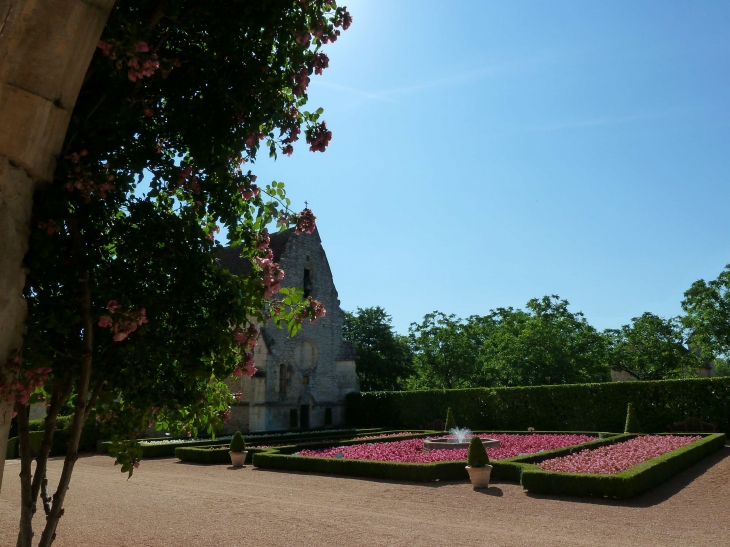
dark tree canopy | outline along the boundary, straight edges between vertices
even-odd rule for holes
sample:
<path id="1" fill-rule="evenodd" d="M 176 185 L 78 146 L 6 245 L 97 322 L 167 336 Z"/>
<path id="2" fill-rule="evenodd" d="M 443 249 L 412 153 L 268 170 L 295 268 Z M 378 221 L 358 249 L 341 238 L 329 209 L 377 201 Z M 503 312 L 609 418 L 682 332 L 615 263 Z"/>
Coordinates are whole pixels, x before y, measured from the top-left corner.
<path id="1" fill-rule="evenodd" d="M 391 318 L 382 307 L 372 307 L 368 308 L 357 308 L 356 313 L 346 313 L 342 337 L 355 343 L 358 357 L 357 370 L 361 391 L 396 390 L 405 388 L 404 380 L 412 373 L 412 355 L 406 339 L 394 332 L 391 322 Z"/>
<path id="2" fill-rule="evenodd" d="M 655 380 L 679 378 L 696 376 L 696 370 L 704 365 L 698 354 L 685 347 L 680 322 L 676 319 L 666 320 L 651 313 L 646 312 L 639 317 L 633 318 L 631 324 L 622 326 L 621 329 L 607 329 L 604 333 L 608 345 L 609 365 L 613 370 L 626 372 L 638 380 Z"/>

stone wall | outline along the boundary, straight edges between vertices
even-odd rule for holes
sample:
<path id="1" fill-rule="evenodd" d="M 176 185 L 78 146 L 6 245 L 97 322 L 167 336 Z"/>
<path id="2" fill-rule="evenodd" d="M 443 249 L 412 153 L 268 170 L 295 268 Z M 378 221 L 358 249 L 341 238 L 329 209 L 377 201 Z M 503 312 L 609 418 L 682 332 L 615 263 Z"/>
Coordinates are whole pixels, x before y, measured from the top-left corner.
<path id="1" fill-rule="evenodd" d="M 0 363 L 4 363 L 10 354 L 21 348 L 26 310 L 22 295 L 25 278 L 22 262 L 27 249 L 33 192 L 38 185 L 51 180 L 80 87 L 113 4 L 113 0 L 17 0 L 0 2 Z M 0 487 L 2 483 L 8 428 L 10 424 L 11 401 L 0 401 Z"/>
<path id="2" fill-rule="evenodd" d="M 301 330 L 294 338 L 289 338 L 286 330 L 278 329 L 272 324 L 266 325 L 265 332 L 270 352 L 267 366 L 266 398 L 267 408 L 266 429 L 286 429 L 290 427 L 291 410 L 296 410 L 301 421 L 301 406 L 309 406 L 309 428 L 323 427 L 325 423 L 325 407 L 335 409 L 343 404 L 338 384 L 338 372 L 336 360 L 342 341 L 342 329 L 344 318 L 330 268 L 317 231 L 312 234 L 293 235 L 289 238 L 286 249 L 280 260 L 280 264 L 286 275 L 282 286 L 287 287 L 302 287 L 304 283 L 305 269 L 309 269 L 312 288 L 311 297 L 324 303 L 327 314 L 313 325 L 305 321 Z M 281 364 L 286 365 L 286 380 L 281 382 Z M 285 385 L 285 392 L 279 389 Z"/>

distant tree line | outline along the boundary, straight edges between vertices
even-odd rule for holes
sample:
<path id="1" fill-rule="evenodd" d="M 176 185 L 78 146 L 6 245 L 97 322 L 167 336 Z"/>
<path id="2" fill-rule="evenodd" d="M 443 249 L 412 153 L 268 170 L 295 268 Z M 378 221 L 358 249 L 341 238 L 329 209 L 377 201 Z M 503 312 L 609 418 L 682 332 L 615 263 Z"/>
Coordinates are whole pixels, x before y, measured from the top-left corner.
<path id="1" fill-rule="evenodd" d="M 634 380 L 653 380 L 695 377 L 701 369 L 714 365 L 717 375 L 730 375 L 730 263 L 715 281 L 695 281 L 685 293 L 681 304 L 685 315 L 667 319 L 646 312 L 620 328 L 599 331 L 589 324 L 581 312 L 570 312 L 568 301 L 554 295 L 529 300 L 524 309 L 498 308 L 483 316 L 475 315 L 462 319 L 436 311 L 425 316 L 422 322 L 410 324 L 408 335 L 400 335 L 394 331 L 391 318 L 382 307 L 359 308 L 345 317 L 344 337 L 354 342 L 358 353 L 357 368 L 362 391 L 386 390 L 543 385 L 610 381 L 612 371 L 624 372 Z"/>

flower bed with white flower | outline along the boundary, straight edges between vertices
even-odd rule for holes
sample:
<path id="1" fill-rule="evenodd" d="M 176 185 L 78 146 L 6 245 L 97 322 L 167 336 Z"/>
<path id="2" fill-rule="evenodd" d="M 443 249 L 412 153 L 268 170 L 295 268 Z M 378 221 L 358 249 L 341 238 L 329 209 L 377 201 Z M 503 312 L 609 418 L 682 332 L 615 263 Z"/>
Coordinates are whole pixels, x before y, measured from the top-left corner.
<path id="1" fill-rule="evenodd" d="M 368 443 L 322 449 L 303 449 L 297 455 L 313 457 L 364 460 L 405 463 L 426 463 L 467 460 L 467 449 L 431 450 L 424 452 L 424 439 L 412 439 L 392 442 Z M 576 445 L 595 440 L 596 437 L 573 434 L 480 434 L 479 437 L 500 440 L 500 448 L 491 448 L 487 450 L 490 460 L 502 460 L 528 454 Z"/>
<path id="2" fill-rule="evenodd" d="M 599 474 L 615 474 L 646 461 L 701 439 L 701 436 L 651 435 L 644 435 L 622 442 L 547 460 L 537 464 L 540 468 L 546 471 Z"/>

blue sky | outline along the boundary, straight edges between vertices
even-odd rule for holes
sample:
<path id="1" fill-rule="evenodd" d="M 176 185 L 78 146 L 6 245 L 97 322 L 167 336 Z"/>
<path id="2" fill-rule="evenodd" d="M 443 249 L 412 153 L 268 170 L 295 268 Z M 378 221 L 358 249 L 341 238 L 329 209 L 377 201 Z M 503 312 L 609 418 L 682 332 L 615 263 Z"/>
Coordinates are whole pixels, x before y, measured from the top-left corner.
<path id="1" fill-rule="evenodd" d="M 327 49 L 331 66 L 310 85 L 310 111 L 320 106 L 334 136 L 327 153 L 310 153 L 302 140 L 291 158 L 261 159 L 252 167 L 261 182 L 284 181 L 297 210 L 307 199 L 314 212 L 344 310 L 380 305 L 392 316 L 396 330 L 405 334 L 409 324 L 436 310 L 464 317 L 499 307 L 523 307 L 529 298 L 558 293 L 599 329 L 621 326 L 647 310 L 667 318 L 681 313 L 681 297 L 695 279 L 714 279 L 730 260 L 728 204 L 730 196 L 730 2 L 614 1 L 576 2 L 351 0 L 346 3 L 354 18 L 352 27 Z"/>

